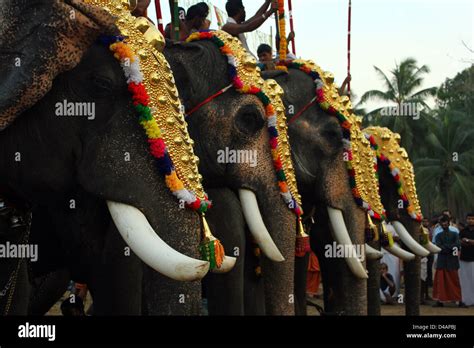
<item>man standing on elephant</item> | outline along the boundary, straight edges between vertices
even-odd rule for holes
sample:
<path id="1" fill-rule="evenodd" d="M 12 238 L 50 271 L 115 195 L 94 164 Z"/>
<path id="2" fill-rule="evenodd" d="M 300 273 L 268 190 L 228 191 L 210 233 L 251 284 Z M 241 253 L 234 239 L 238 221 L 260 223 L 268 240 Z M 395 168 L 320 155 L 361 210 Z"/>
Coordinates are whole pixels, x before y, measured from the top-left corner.
<path id="1" fill-rule="evenodd" d="M 460 235 L 461 243 L 460 272 L 460 280 L 461 284 L 462 300 L 465 305 L 470 306 L 474 305 L 474 213 L 467 214 L 467 227 L 461 231 Z"/>
<path id="2" fill-rule="evenodd" d="M 463 308 L 463 304 L 461 301 L 461 290 L 458 272 L 459 268 L 459 250 L 461 245 L 458 234 L 449 230 L 450 219 L 448 215 L 444 215 L 440 220 L 440 224 L 442 228 L 442 232 L 437 235 L 436 241 L 436 245 L 442 249 L 438 256 L 434 281 L 433 293 L 433 297 L 437 302 L 434 307 L 444 307 L 443 302 L 459 302 L 459 306 Z"/>
<path id="3" fill-rule="evenodd" d="M 251 53 L 246 40 L 245 33 L 254 31 L 260 27 L 272 14 L 276 12 L 278 8 L 278 4 L 276 0 L 265 0 L 264 4 L 260 8 L 253 17 L 246 21 L 246 12 L 242 0 L 228 0 L 226 4 L 226 10 L 229 17 L 227 23 L 222 28 L 222 30 L 239 39 L 246 50 Z"/>

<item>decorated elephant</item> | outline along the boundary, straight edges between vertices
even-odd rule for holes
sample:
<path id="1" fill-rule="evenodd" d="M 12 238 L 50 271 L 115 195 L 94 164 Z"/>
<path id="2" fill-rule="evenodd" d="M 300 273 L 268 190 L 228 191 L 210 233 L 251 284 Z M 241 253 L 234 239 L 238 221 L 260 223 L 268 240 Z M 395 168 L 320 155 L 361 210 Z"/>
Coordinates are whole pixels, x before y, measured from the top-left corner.
<path id="1" fill-rule="evenodd" d="M 429 237 L 421 226 L 422 214 L 416 191 L 414 172 L 406 150 L 399 146 L 400 136 L 385 128 L 371 127 L 363 130 L 377 155 L 382 202 L 387 211 L 387 218 L 390 223 L 390 228 L 394 230 L 399 237 L 404 248 L 417 256 L 399 255 L 404 262 L 405 295 L 403 301 L 406 305 L 406 314 L 412 316 L 419 316 L 420 292 L 420 259 L 427 256 L 431 253 L 439 253 L 439 248 L 429 241 Z M 380 304 L 378 292 L 371 295 L 369 290 L 369 314 L 380 315 Z M 373 267 L 375 280 L 380 279 L 377 265 Z"/>
<path id="2" fill-rule="evenodd" d="M 319 71 L 317 66 L 307 62 L 298 62 L 288 63 L 288 73 L 276 72 L 264 73 L 265 77 L 275 79 L 285 92 L 283 98 L 289 123 L 289 134 L 298 182 L 298 186 L 303 198 L 303 207 L 306 212 L 314 211 L 315 224 L 311 227 L 311 248 L 316 252 L 320 261 L 325 289 L 324 299 L 326 312 L 362 315 L 366 314 L 366 273 L 364 264 L 356 257 L 342 259 L 331 257 L 325 257 L 326 246 L 341 245 L 353 245 L 364 246 L 365 238 L 366 212 L 359 208 L 353 197 L 353 187 L 349 186 L 349 179 L 347 165 L 344 160 L 346 152 L 344 145 L 344 134 L 349 135 L 349 131 L 343 134 L 340 120 L 316 104 L 315 91 L 315 80 L 319 80 L 319 87 L 327 86 L 328 99 L 338 94 L 332 90 L 332 77 Z M 301 274 L 298 280 L 297 313 L 304 314 L 306 310 L 305 290 L 306 282 L 306 264 L 302 261 L 297 273 Z M 363 139 L 359 135 L 355 135 L 361 143 Z M 351 287 L 351 294 L 344 290 Z M 357 130 L 358 124 L 352 129 Z"/>
<path id="3" fill-rule="evenodd" d="M 202 219 L 193 210 L 204 212 L 209 204 L 200 185 L 197 166 L 190 163 L 177 169 L 195 174 L 196 178 L 191 188 L 186 180 L 182 183 L 171 164 L 177 153 L 194 157 L 186 129 L 180 129 L 182 141 L 160 152 L 164 144 L 159 135 L 158 124 L 152 119 L 144 119 L 143 97 L 127 83 L 141 76 L 132 75 L 116 61 L 128 50 L 119 44 L 114 18 L 107 12 L 79 1 L 18 1 L 0 1 L 1 32 L 0 41 L 2 76 L 0 102 L 0 186 L 13 197 L 33 207 L 44 207 L 48 212 L 65 261 L 73 272 L 72 276 L 87 282 L 100 310 L 101 297 L 126 295 L 134 310 L 127 308 L 127 314 L 142 313 L 141 292 L 142 263 L 131 261 L 128 255 L 136 254 L 144 263 L 166 276 L 160 284 L 161 302 L 166 303 L 161 312 L 172 314 L 197 314 L 200 308 L 201 292 L 199 280 L 206 274 L 210 266 L 209 262 L 198 259 Z M 144 39 L 139 42 L 132 39 L 128 49 L 153 52 L 155 71 L 144 70 L 143 82 L 150 94 L 150 106 L 184 126 L 176 89 L 165 60 L 153 46 Z M 17 274 L 16 266 L 5 263 L 1 279 L 2 285 Z M 136 37 L 143 35 L 129 16 L 119 31 L 127 30 Z M 117 40 L 115 56 L 105 44 L 95 42 L 100 34 L 108 34 L 106 43 Z M 108 274 L 112 265 L 115 282 L 105 283 L 101 276 Z M 158 100 L 158 86 L 167 87 L 161 93 L 165 100 Z M 146 308 L 155 308 L 158 304 L 149 298 Z M 145 266 L 144 283 L 152 272 Z M 120 233 L 113 236 L 105 231 L 114 231 L 116 226 Z M 9 287 L 8 299 L 12 291 L 19 292 L 24 290 Z M 163 167 L 171 169 L 163 180 Z M 182 209 L 176 197 L 184 203 L 189 209 Z M 142 112 L 139 124 L 136 111 Z M 76 248 L 78 240 L 86 244 Z M 180 302 L 179 293 L 187 299 Z M 113 238 L 118 243 L 107 243 Z"/>
<path id="4" fill-rule="evenodd" d="M 304 61 L 287 62 L 288 73 L 276 72 L 265 72 L 263 76 L 275 78 L 285 91 L 284 99 L 289 121 L 290 142 L 297 171 L 298 184 L 302 193 L 305 211 L 311 211 L 313 206 L 315 223 L 312 233 L 312 246 L 319 256 L 325 288 L 325 308 L 327 312 L 354 314 L 365 314 L 364 301 L 366 297 L 362 289 L 357 296 L 353 291 L 349 295 L 345 290 L 349 285 L 351 289 L 364 288 L 365 269 L 354 260 L 346 259 L 350 268 L 360 280 L 353 279 L 354 284 L 343 286 L 341 279 L 352 279 L 348 276 L 341 276 L 337 270 L 341 268 L 341 260 L 327 260 L 324 256 L 324 248 L 334 241 L 341 245 L 356 240 L 362 243 L 375 226 L 372 222 L 373 218 L 380 221 L 384 211 L 378 192 L 378 183 L 374 175 L 374 153 L 370 149 L 369 139 L 360 131 L 360 120 L 350 116 L 350 104 L 347 97 L 340 98 L 335 88 L 330 89 L 334 79 L 330 73 L 324 73 L 315 63 Z M 297 313 L 305 314 L 305 265 L 302 261 L 297 284 Z M 372 261 L 380 258 L 382 254 L 365 244 L 368 269 L 373 265 L 378 266 L 378 262 Z M 338 207 L 347 223 L 350 239 L 341 236 L 345 228 L 334 209 L 325 207 Z M 384 245 L 388 251 L 397 255 L 410 255 L 394 245 Z M 346 168 L 349 163 L 349 176 L 354 176 L 355 172 L 360 172 L 362 176 L 357 183 L 357 177 L 348 178 Z M 367 218 L 360 207 L 361 203 L 366 210 L 369 205 L 377 208 L 369 211 Z M 414 239 L 407 240 L 404 235 L 404 240 L 413 245 Z M 352 163 L 348 161 L 348 157 L 356 158 Z M 340 233 L 334 233 L 340 225 Z M 313 95 L 316 82 L 316 97 Z M 332 230 L 334 238 L 327 232 Z M 331 304 L 331 299 L 339 305 Z M 349 149 L 352 153 L 346 158 Z M 324 227 L 319 226 L 326 220 Z M 333 287 L 331 282 L 338 282 Z M 351 197 L 355 194 L 355 202 Z M 336 183 L 334 178 L 340 178 Z M 357 225 L 353 221 L 360 221 Z M 364 157 L 369 160 L 363 161 Z M 364 193 L 367 198 L 363 199 Z"/>
<path id="5" fill-rule="evenodd" d="M 298 217 L 301 212 L 289 150 L 281 150 L 289 144 L 283 142 L 287 130 L 276 126 L 277 117 L 271 103 L 274 86 L 265 85 L 256 69 L 256 62 L 248 57 L 238 40 L 222 31 L 192 34 L 186 44 L 169 43 L 164 52 L 173 70 L 176 82 L 188 114 L 187 120 L 191 136 L 195 140 L 195 151 L 201 159 L 200 166 L 206 188 L 213 196 L 214 206 L 207 216 L 213 230 L 227 249 L 235 251 L 240 257 L 232 271 L 224 275 L 209 274 L 205 281 L 210 315 L 235 315 L 252 314 L 244 311 L 244 255 L 250 251 L 248 243 L 253 237 L 263 253 L 262 266 L 265 277 L 259 282 L 261 289 L 270 295 L 260 298 L 258 314 L 279 315 L 294 315 L 293 295 L 294 255 Z M 244 165 L 220 156 L 232 152 L 243 154 L 254 153 L 256 162 Z"/>

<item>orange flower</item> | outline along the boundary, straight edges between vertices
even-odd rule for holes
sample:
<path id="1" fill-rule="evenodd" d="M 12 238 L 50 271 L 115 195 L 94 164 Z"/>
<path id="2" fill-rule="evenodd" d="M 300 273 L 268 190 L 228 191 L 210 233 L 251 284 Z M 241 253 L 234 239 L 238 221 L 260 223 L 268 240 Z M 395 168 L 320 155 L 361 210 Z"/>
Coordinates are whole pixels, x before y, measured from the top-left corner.
<path id="1" fill-rule="evenodd" d="M 167 187 L 173 192 L 175 192 L 184 189 L 184 186 L 180 179 L 177 176 L 176 172 L 174 170 L 170 175 L 166 176 L 166 179 L 165 179 Z"/>

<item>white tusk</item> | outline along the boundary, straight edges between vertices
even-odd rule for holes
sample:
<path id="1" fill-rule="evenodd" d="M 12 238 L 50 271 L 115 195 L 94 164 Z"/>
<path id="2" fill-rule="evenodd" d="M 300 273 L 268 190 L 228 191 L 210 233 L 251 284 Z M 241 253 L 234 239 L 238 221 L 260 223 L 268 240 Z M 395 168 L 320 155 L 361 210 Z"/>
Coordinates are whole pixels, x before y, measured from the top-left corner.
<path id="1" fill-rule="evenodd" d="M 341 245 L 345 247 L 350 246 L 354 247 L 351 240 L 341 211 L 330 207 L 327 207 L 329 217 L 332 227 L 333 236 L 337 244 Z M 352 272 L 355 276 L 361 279 L 368 279 L 367 271 L 361 262 L 357 257 L 346 257 L 345 259 L 348 266 Z M 356 254 L 354 249 L 353 255 L 357 255 Z"/>
<path id="2" fill-rule="evenodd" d="M 211 270 L 212 273 L 221 274 L 227 273 L 231 271 L 235 265 L 237 260 L 235 257 L 233 257 L 225 256 L 222 264 L 220 268 L 217 268 L 213 270 Z"/>
<path id="3" fill-rule="evenodd" d="M 384 249 L 388 251 L 388 252 L 404 261 L 410 261 L 415 259 L 415 255 L 402 249 L 397 245 L 395 244 L 391 247 L 384 247 Z"/>
<path id="4" fill-rule="evenodd" d="M 429 242 L 425 245 L 422 246 L 430 252 L 434 254 L 436 254 L 440 252 L 442 250 L 438 246 L 434 244 L 430 241 L 427 241 Z"/>
<path id="5" fill-rule="evenodd" d="M 402 241 L 410 251 L 411 251 L 416 255 L 423 257 L 425 257 L 429 255 L 429 251 L 424 248 L 417 242 L 413 238 L 402 223 L 398 221 L 394 221 L 390 224 L 392 224 L 396 232 Z"/>
<path id="6" fill-rule="evenodd" d="M 107 201 L 108 208 L 112 218 L 119 232 L 127 244 L 142 261 L 149 266 L 160 273 L 172 279 L 180 281 L 192 281 L 202 279 L 208 272 L 210 266 L 209 262 L 191 258 L 175 250 L 168 245 L 156 234 L 143 213 L 133 206 L 115 202 Z"/>
<path id="7" fill-rule="evenodd" d="M 252 191 L 244 189 L 239 189 L 239 197 L 246 222 L 252 235 L 264 254 L 271 260 L 277 262 L 283 262 L 285 259 L 275 244 L 264 223 L 259 209 L 256 196 Z"/>
<path id="8" fill-rule="evenodd" d="M 366 243 L 365 246 L 366 255 L 367 259 L 372 260 L 377 260 L 382 258 L 383 257 L 383 253 L 378 250 L 377 250 Z"/>

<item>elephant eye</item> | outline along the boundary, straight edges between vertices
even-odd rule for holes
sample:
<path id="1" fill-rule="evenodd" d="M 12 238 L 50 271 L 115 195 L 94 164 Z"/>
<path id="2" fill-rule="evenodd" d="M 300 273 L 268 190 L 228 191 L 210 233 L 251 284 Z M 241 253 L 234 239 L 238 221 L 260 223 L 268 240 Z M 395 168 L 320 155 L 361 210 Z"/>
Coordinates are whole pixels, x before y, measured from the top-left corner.
<path id="1" fill-rule="evenodd" d="M 107 78 L 102 76 L 92 75 L 91 75 L 89 79 L 92 88 L 91 91 L 97 97 L 110 95 L 112 92 L 112 81 Z"/>
<path id="2" fill-rule="evenodd" d="M 257 107 L 253 105 L 246 105 L 239 110 L 236 117 L 235 122 L 236 127 L 243 133 L 246 134 L 251 135 L 255 134 L 263 128 L 265 124 L 265 117 L 261 111 Z"/>

